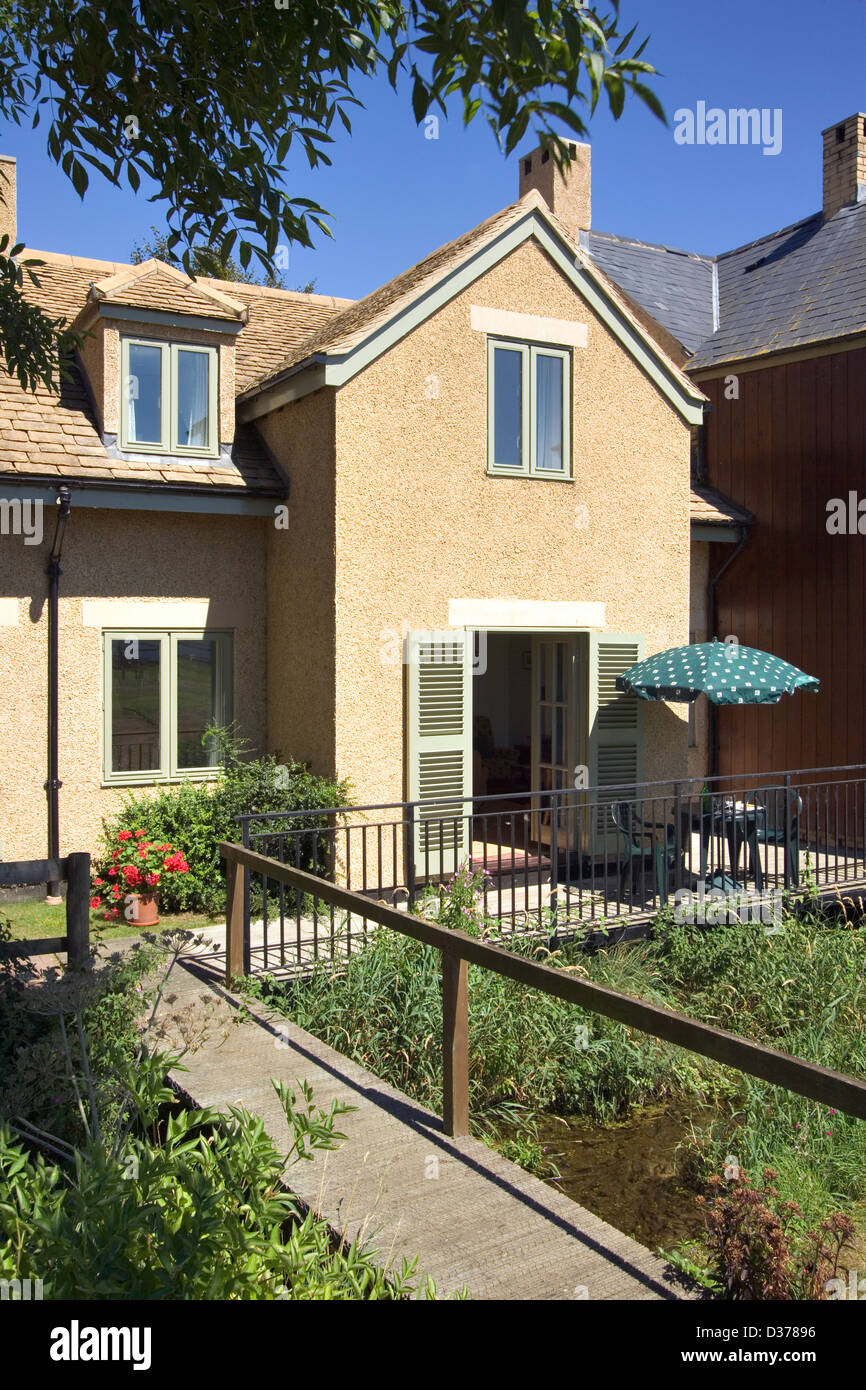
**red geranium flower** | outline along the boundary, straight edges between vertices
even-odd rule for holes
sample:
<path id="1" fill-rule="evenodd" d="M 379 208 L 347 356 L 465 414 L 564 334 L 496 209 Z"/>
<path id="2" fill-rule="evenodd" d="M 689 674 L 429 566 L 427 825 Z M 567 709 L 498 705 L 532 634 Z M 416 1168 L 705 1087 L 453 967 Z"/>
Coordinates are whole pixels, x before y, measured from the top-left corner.
<path id="1" fill-rule="evenodd" d="M 98 877 L 94 879 L 94 886 L 103 886 L 104 882 L 105 881 L 101 878 Z"/>
<path id="2" fill-rule="evenodd" d="M 122 841 L 128 840 L 132 838 L 132 832 L 128 831 L 122 831 L 118 833 L 118 839 Z"/>
<path id="3" fill-rule="evenodd" d="M 98 895 L 90 899 L 90 907 L 95 910 L 101 906 L 101 899 Z"/>
<path id="4" fill-rule="evenodd" d="M 136 838 L 143 838 L 146 834 L 146 830 L 138 830 L 134 833 Z"/>
<path id="5" fill-rule="evenodd" d="M 112 877 L 116 877 L 118 873 L 118 869 L 115 867 L 113 867 L 108 870 L 108 876 Z"/>

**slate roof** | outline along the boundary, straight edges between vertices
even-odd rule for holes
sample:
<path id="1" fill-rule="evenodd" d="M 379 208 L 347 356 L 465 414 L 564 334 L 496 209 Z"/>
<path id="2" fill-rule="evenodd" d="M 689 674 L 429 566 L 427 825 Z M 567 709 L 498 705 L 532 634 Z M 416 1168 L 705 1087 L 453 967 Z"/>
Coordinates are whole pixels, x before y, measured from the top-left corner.
<path id="1" fill-rule="evenodd" d="M 713 309 L 715 267 L 713 258 L 604 233 L 590 231 L 581 233 L 581 244 L 600 267 L 669 331 L 688 352 L 693 352 L 715 329 Z"/>
<path id="2" fill-rule="evenodd" d="M 598 265 L 687 349 L 689 372 L 866 332 L 866 200 L 845 206 L 825 222 L 821 213 L 713 258 L 593 231 L 581 233 L 582 244 Z"/>
<path id="3" fill-rule="evenodd" d="M 689 364 L 691 370 L 866 332 L 866 200 L 843 207 L 825 222 L 820 214 L 718 257 L 721 320 L 719 330 L 699 347 Z"/>

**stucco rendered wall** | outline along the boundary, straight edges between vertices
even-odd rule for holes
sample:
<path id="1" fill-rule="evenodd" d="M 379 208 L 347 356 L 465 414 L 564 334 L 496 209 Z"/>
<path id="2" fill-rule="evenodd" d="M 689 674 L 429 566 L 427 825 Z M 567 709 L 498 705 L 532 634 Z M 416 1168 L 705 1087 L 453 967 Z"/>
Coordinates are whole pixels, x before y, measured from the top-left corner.
<path id="1" fill-rule="evenodd" d="M 317 774 L 335 774 L 335 603 L 334 392 L 329 389 L 313 393 L 256 421 L 257 428 L 290 479 L 288 530 L 267 522 L 268 746 L 282 756 L 310 762 Z M 374 586 L 378 577 L 370 572 L 365 581 Z"/>
<path id="2" fill-rule="evenodd" d="M 689 428 L 535 243 L 529 241 L 339 390 L 336 409 L 336 768 L 352 777 L 357 799 L 368 803 L 404 797 L 404 695 L 402 667 L 381 660 L 388 643 L 404 622 L 412 629 L 446 629 L 450 598 L 592 601 L 606 604 L 605 632 L 645 634 L 647 654 L 689 640 Z M 574 320 L 588 325 L 588 346 L 573 348 L 573 482 L 487 476 L 487 348 L 485 335 L 470 328 L 471 305 Z M 687 766 L 687 723 L 684 706 L 649 705 L 646 718 L 645 777 L 650 780 L 684 774 Z"/>
<path id="3" fill-rule="evenodd" d="M 207 624 L 234 631 L 234 713 L 241 733 L 262 749 L 266 737 L 265 638 L 263 611 L 265 523 L 262 519 L 74 509 L 63 546 L 59 628 L 60 668 L 60 852 L 93 848 L 103 817 L 122 801 L 122 791 L 102 786 L 102 682 L 101 629 L 83 624 L 84 600 L 135 601 L 153 609 L 154 629 L 179 625 L 166 620 L 167 606 L 180 600 L 208 600 Z M 47 582 L 44 571 L 54 523 L 46 511 L 44 543 L 27 547 L 20 536 L 0 536 L 0 690 L 0 837 L 3 859 L 40 858 L 46 855 L 47 661 Z"/>

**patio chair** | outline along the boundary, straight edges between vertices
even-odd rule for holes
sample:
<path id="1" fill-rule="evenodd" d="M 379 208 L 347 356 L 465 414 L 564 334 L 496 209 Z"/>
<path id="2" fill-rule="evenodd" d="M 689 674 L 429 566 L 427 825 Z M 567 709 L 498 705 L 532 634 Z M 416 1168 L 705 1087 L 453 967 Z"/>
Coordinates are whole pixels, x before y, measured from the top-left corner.
<path id="1" fill-rule="evenodd" d="M 676 831 L 674 825 L 655 823 L 648 827 L 630 802 L 620 802 L 609 806 L 611 819 L 622 840 L 621 856 L 619 867 L 619 902 L 625 901 L 626 882 L 630 882 L 631 894 L 633 898 L 640 872 L 649 868 L 654 874 L 656 891 L 662 905 L 666 904 L 671 873 L 676 863 Z M 654 828 L 665 828 L 664 843 L 652 833 Z"/>
<path id="2" fill-rule="evenodd" d="M 797 887 L 799 880 L 799 820 L 803 810 L 803 800 L 796 790 L 778 786 L 760 789 L 754 793 L 754 800 L 760 811 L 756 819 L 755 842 L 770 845 L 780 845 L 783 849 L 786 886 Z M 788 802 L 790 806 L 790 839 L 787 839 L 788 829 Z"/>

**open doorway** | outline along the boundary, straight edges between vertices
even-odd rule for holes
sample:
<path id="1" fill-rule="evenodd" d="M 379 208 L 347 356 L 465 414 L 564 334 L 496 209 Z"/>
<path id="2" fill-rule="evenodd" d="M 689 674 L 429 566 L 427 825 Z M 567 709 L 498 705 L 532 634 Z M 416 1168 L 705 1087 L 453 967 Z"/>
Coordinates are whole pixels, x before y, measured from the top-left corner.
<path id="1" fill-rule="evenodd" d="M 518 794 L 532 792 L 532 639 L 529 633 L 487 633 L 486 638 L 486 670 L 473 676 L 472 687 L 473 798 L 494 796 L 507 802 Z"/>

